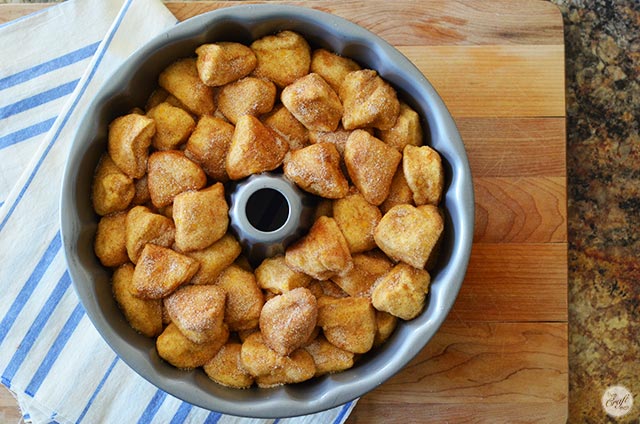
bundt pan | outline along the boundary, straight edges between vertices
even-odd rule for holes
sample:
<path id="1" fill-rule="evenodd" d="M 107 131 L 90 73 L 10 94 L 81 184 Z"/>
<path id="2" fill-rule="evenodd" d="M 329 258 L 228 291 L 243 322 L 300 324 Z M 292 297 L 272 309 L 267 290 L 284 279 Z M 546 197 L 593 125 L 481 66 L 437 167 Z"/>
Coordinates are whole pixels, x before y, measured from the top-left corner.
<path id="1" fill-rule="evenodd" d="M 61 196 L 61 227 L 64 250 L 75 289 L 89 317 L 101 335 L 122 360 L 145 379 L 173 396 L 206 409 L 239 416 L 270 418 L 310 414 L 344 404 L 374 389 L 398 372 L 429 342 L 445 319 L 455 300 L 464 278 L 471 250 L 474 219 L 474 202 L 471 175 L 463 143 L 452 118 L 441 99 L 422 73 L 401 53 L 379 37 L 359 26 L 337 16 L 302 7 L 263 4 L 224 8 L 192 18 L 175 26 L 134 53 L 115 73 L 99 92 L 80 123 L 67 160 Z M 160 71 L 176 59 L 192 55 L 196 47 L 206 42 L 235 41 L 247 44 L 256 39 L 282 30 L 293 30 L 304 36 L 313 48 L 322 47 L 355 60 L 363 66 L 375 70 L 398 91 L 398 96 L 421 115 L 426 143 L 437 150 L 442 157 L 446 178 L 443 200 L 445 215 L 445 232 L 438 264 L 432 274 L 432 282 L 424 311 L 416 319 L 400 323 L 391 338 L 382 346 L 366 354 L 349 370 L 297 384 L 268 389 L 253 388 L 246 390 L 226 388 L 211 381 L 201 369 L 189 372 L 176 369 L 158 357 L 153 340 L 136 333 L 127 323 L 112 296 L 110 285 L 110 272 L 101 265 L 93 252 L 93 242 L 98 220 L 91 203 L 91 182 L 99 157 L 105 151 L 109 121 L 135 107 L 142 107 L 155 86 Z"/>

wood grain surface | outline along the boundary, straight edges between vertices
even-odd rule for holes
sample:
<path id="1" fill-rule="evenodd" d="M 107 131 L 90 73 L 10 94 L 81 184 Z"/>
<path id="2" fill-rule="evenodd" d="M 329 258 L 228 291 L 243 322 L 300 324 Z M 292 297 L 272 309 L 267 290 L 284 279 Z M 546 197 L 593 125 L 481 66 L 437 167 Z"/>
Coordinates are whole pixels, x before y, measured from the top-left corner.
<path id="1" fill-rule="evenodd" d="M 397 47 L 420 68 L 441 95 L 455 119 L 466 146 L 474 178 L 476 202 L 476 223 L 471 261 L 461 292 L 445 324 L 423 351 L 404 370 L 359 401 L 348 423 L 428 423 L 565 422 L 567 417 L 568 385 L 567 316 L 567 239 L 564 74 L 564 46 L 561 14 L 552 4 L 534 0 L 470 0 L 334 1 L 278 2 L 301 5 L 340 15 L 369 29 Z M 217 8 L 250 2 L 225 2 L 167 3 L 180 20 Z M 0 5 L 0 24 L 44 7 L 40 5 Z M 14 400 L 4 389 L 0 394 L 0 420 L 17 423 Z"/>

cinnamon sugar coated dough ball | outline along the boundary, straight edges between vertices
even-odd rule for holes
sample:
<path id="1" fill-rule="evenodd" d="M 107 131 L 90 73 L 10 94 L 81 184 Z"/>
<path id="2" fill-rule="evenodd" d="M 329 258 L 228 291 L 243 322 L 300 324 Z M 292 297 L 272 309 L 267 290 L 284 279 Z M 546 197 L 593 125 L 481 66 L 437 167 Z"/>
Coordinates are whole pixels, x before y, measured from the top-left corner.
<path id="1" fill-rule="evenodd" d="M 285 158 L 283 170 L 286 176 L 304 190 L 313 194 L 330 199 L 338 199 L 344 197 L 347 193 L 349 188 L 347 180 L 340 168 L 340 155 L 332 143 L 319 143 L 302 148 L 289 153 Z"/>
<path id="2" fill-rule="evenodd" d="M 342 157 L 344 155 L 344 151 L 347 141 L 353 130 L 345 130 L 341 124 L 340 124 L 336 130 L 327 132 L 321 131 L 309 131 L 309 139 L 310 143 L 315 144 L 326 142 L 333 144 Z M 373 135 L 373 130 L 369 129 L 362 129 L 368 132 Z"/>
<path id="3" fill-rule="evenodd" d="M 280 294 L 301 287 L 305 287 L 311 282 L 312 278 L 306 274 L 294 270 L 287 265 L 284 256 L 274 256 L 276 257 L 267 258 L 256 268 L 255 273 L 257 283 L 262 289 L 267 290 L 276 294 Z"/>
<path id="4" fill-rule="evenodd" d="M 378 133 L 380 139 L 397 150 L 402 152 L 406 145 L 421 146 L 423 143 L 423 133 L 418 113 L 411 108 L 404 102 L 400 102 L 400 110 L 398 118 L 394 126 L 387 130 L 382 130 Z"/>
<path id="5" fill-rule="evenodd" d="M 198 271 L 195 273 L 190 281 L 191 284 L 213 284 L 219 275 L 237 259 L 241 252 L 241 246 L 234 236 L 227 232 L 221 239 L 204 249 L 188 252 L 184 252 L 184 254 L 198 261 L 200 265 Z"/>
<path id="6" fill-rule="evenodd" d="M 127 215 L 124 211 L 103 217 L 99 221 L 94 242 L 94 250 L 96 255 L 104 266 L 109 267 L 116 267 L 124 264 L 129 261 L 126 246 L 126 239 L 125 224 Z"/>
<path id="7" fill-rule="evenodd" d="M 130 210 L 126 215 L 125 224 L 125 240 L 127 253 L 129 258 L 134 264 L 138 262 L 139 257 L 146 244 L 151 243 L 158 246 L 169 247 L 174 243 L 175 235 L 175 226 L 171 219 L 159 214 L 153 213 L 149 208 L 142 206 L 136 206 Z"/>
<path id="8" fill-rule="evenodd" d="M 164 298 L 164 307 L 171 320 L 178 328 L 184 336 L 194 343 L 205 343 L 216 339 L 224 330 L 225 325 L 224 320 L 226 293 L 221 288 L 211 285 L 186 285 L 179 288 L 169 296 Z"/>
<path id="9" fill-rule="evenodd" d="M 355 61 L 348 58 L 337 55 L 325 49 L 317 49 L 312 54 L 310 71 L 318 74 L 338 93 L 341 85 L 348 73 L 362 69 Z"/>
<path id="10" fill-rule="evenodd" d="M 349 297 L 349 294 L 343 290 L 336 284 L 330 280 L 313 280 L 307 288 L 313 293 L 316 298 L 319 298 L 323 296 L 327 296 L 335 298 Z"/>
<path id="11" fill-rule="evenodd" d="M 156 125 L 156 131 L 152 138 L 152 146 L 159 150 L 170 150 L 175 149 L 186 141 L 192 132 L 196 125 L 195 121 L 189 113 L 182 109 L 171 105 L 165 101 L 147 112 L 147 116 L 153 119 Z"/>
<path id="12" fill-rule="evenodd" d="M 200 78 L 206 85 L 213 86 L 221 86 L 239 79 L 251 73 L 257 64 L 257 60 L 252 50 L 248 47 L 242 44 L 233 42 L 217 42 L 219 43 L 205 44 L 198 47 L 195 51 L 198 57 L 196 64 Z"/>
<path id="13" fill-rule="evenodd" d="M 380 210 L 374 205 L 370 203 L 359 193 L 354 193 L 333 202 L 333 217 L 340 228 L 346 240 L 352 254 L 367 251 L 377 247 L 372 233 L 382 217 Z"/>
<path id="14" fill-rule="evenodd" d="M 134 182 L 135 193 L 133 198 L 131 201 L 131 205 L 142 205 L 149 204 L 151 200 L 150 195 L 148 188 L 148 179 L 146 174 L 138 180 L 137 178 Z"/>
<path id="15" fill-rule="evenodd" d="M 297 79 L 307 74 L 309 71 L 311 59 L 310 48 L 306 40 L 301 36 L 295 32 L 286 30 L 274 35 L 266 36 L 253 42 L 250 46 L 257 58 L 257 67 L 253 70 L 253 75 L 271 80 L 279 87 L 284 87 L 292 83 Z"/>
<path id="16" fill-rule="evenodd" d="M 318 301 L 318 325 L 322 327 L 324 335 L 330 343 L 342 349 L 355 353 L 366 353 L 372 348 L 376 332 L 376 325 L 375 312 L 369 299 L 361 297 L 353 297 L 339 298 L 321 297 Z"/>
<path id="17" fill-rule="evenodd" d="M 402 154 L 367 132 L 362 130 L 356 130 L 349 137 L 345 146 L 344 159 L 351 180 L 367 201 L 377 206 L 384 202 L 389 193 L 394 175 L 402 158 Z"/>
<path id="18" fill-rule="evenodd" d="M 190 112 L 198 116 L 207 114 L 212 115 L 216 109 L 214 98 L 214 92 L 212 88 L 204 84 L 200 78 L 198 72 L 196 59 L 192 58 L 186 58 L 178 60 L 167 67 L 160 75 L 158 81 L 160 86 L 177 99 Z"/>
<path id="19" fill-rule="evenodd" d="M 273 108 L 276 96 L 276 86 L 270 81 L 263 79 L 251 77 L 247 77 L 221 87 L 218 98 L 218 106 L 219 110 L 231 123 L 236 124 L 239 118 L 244 115 L 258 116 L 270 112 Z"/>
<path id="20" fill-rule="evenodd" d="M 168 92 L 162 88 L 158 86 L 151 94 L 147 100 L 144 110 L 149 111 L 158 105 L 166 101 L 170 96 Z"/>
<path id="21" fill-rule="evenodd" d="M 220 118 L 205 115 L 200 118 L 193 132 L 187 141 L 184 152 L 185 156 L 199 165 L 207 175 L 217 181 L 226 182 L 229 178 L 226 171 L 225 164 L 225 160 L 233 135 L 235 127 L 231 124 Z"/>
<path id="22" fill-rule="evenodd" d="M 392 266 L 391 262 L 385 255 L 372 253 L 361 253 L 353 255 L 353 260 L 354 266 L 349 272 L 343 275 L 333 277 L 332 281 L 350 296 L 357 297 L 370 297 L 372 288 L 377 279 L 388 271 Z"/>
<path id="23" fill-rule="evenodd" d="M 176 195 L 189 190 L 197 190 L 205 186 L 207 180 L 206 175 L 202 169 L 194 162 L 189 159 L 180 151 L 170 150 L 172 151 L 160 151 L 150 155 L 148 167 L 148 183 L 151 199 L 154 206 L 159 208 L 167 206 L 172 203 Z"/>
<path id="24" fill-rule="evenodd" d="M 336 131 L 342 117 L 343 109 L 339 97 L 331 87 L 322 77 L 315 73 L 311 73 L 297 80 L 283 89 L 281 96 L 281 100 L 285 107 L 308 129 L 314 131 Z"/>
<path id="25" fill-rule="evenodd" d="M 255 40 L 249 46 L 224 40 L 198 45 L 194 56 L 174 61 L 159 74 L 156 87 L 142 108 L 136 107 L 110 122 L 106 151 L 102 155 L 93 176 L 91 198 L 98 219 L 93 251 L 103 266 L 110 268 L 113 297 L 132 329 L 155 340 L 158 356 L 177 368 L 189 370 L 200 367 L 212 381 L 232 389 L 265 388 L 294 383 L 352 368 L 361 356 L 391 338 L 399 319 L 412 320 L 425 309 L 430 281 L 444 234 L 444 211 L 439 208 L 445 186 L 441 155 L 425 143 L 420 117 L 375 70 L 363 69 L 355 61 L 321 48 L 314 51 L 300 34 L 287 30 Z M 239 180 L 265 172 L 274 172 L 314 196 L 313 224 L 306 234 L 287 245 L 284 254 L 266 258 L 254 269 L 229 223 L 229 190 Z"/>
<path id="26" fill-rule="evenodd" d="M 409 145 L 404 148 L 403 162 L 402 166 L 407 183 L 413 194 L 413 198 L 416 205 L 430 204 L 437 205 L 441 202 L 444 182 L 444 174 L 440 156 L 436 151 L 428 146 L 417 147 Z"/>
<path id="27" fill-rule="evenodd" d="M 170 294 L 174 291 L 181 285 L 187 282 L 195 273 L 199 266 L 198 262 L 191 258 L 169 249 L 149 243 L 145 246 L 136 265 L 133 277 L 133 290 L 135 295 L 142 298 L 151 299 L 160 299 Z"/>
<path id="28" fill-rule="evenodd" d="M 146 171 L 148 155 L 148 149 L 156 132 L 156 125 L 154 119 L 133 113 L 115 119 L 109 126 L 108 139 L 108 152 L 110 157 L 117 166 L 121 170 L 131 178 L 141 178 Z"/>
<path id="29" fill-rule="evenodd" d="M 312 356 L 316 368 L 315 377 L 338 372 L 351 368 L 354 364 L 354 359 L 355 355 L 353 353 L 340 348 L 328 342 L 324 336 L 319 336 L 303 348 Z"/>
<path id="30" fill-rule="evenodd" d="M 165 102 L 171 105 L 179 108 L 185 110 L 190 111 L 190 109 L 177 98 L 173 95 L 169 94 L 166 99 Z M 204 116 L 202 115 L 198 115 L 194 113 L 194 115 L 200 116 Z"/>
<path id="31" fill-rule="evenodd" d="M 255 377 L 258 387 L 264 388 L 273 387 L 285 384 L 301 382 L 312 378 L 315 374 L 315 365 L 312 357 L 309 353 L 302 349 L 296 350 L 287 356 L 283 356 L 279 355 L 265 344 L 262 334 L 259 331 L 252 334 L 243 342 L 241 350 L 241 359 L 242 367 Z"/>
<path id="32" fill-rule="evenodd" d="M 384 276 L 377 281 L 372 293 L 372 303 L 377 310 L 387 312 L 395 316 L 405 320 L 410 320 L 416 317 L 424 308 L 426 295 L 430 284 L 430 276 L 428 272 L 422 269 L 418 269 L 404 263 L 399 263 Z"/>
<path id="33" fill-rule="evenodd" d="M 254 377 L 264 376 L 269 374 L 277 368 L 280 364 L 286 360 L 268 347 L 264 341 L 262 334 L 258 331 L 254 331 L 248 335 L 242 344 L 241 351 L 241 361 L 242 367 Z"/>
<path id="34" fill-rule="evenodd" d="M 393 333 L 397 326 L 398 318 L 384 311 L 376 310 L 376 323 L 377 327 L 376 334 L 374 341 L 374 347 L 379 346 L 386 342 Z"/>
<path id="35" fill-rule="evenodd" d="M 339 95 L 344 107 L 344 114 L 342 120 L 344 128 L 348 130 L 357 128 L 372 127 L 382 130 L 389 130 L 395 125 L 400 109 L 400 105 L 395 90 L 379 76 L 376 71 L 366 69 L 348 73 L 340 87 Z"/>
<path id="36" fill-rule="evenodd" d="M 327 296 L 335 298 L 344 298 L 349 297 L 349 294 L 346 292 L 339 286 L 331 280 L 323 280 L 318 282 L 321 289 L 321 295 Z M 337 275 L 332 278 L 337 279 Z"/>
<path id="37" fill-rule="evenodd" d="M 270 128 L 280 137 L 286 140 L 289 145 L 289 150 L 294 150 L 302 148 L 309 144 L 309 130 L 299 121 L 282 105 L 278 105 L 269 113 L 260 118 L 265 125 Z"/>
<path id="38" fill-rule="evenodd" d="M 445 216 L 443 209 L 433 205 L 427 204 L 416 207 L 427 216 L 429 221 L 436 222 L 441 221 L 444 227 Z M 426 264 L 425 269 L 429 271 L 433 270 L 437 264 L 438 259 L 444 233 L 444 229 L 438 233 L 439 235 L 432 249 Z"/>
<path id="39" fill-rule="evenodd" d="M 203 368 L 208 377 L 217 383 L 227 387 L 242 389 L 250 388 L 254 382 L 254 378 L 246 371 L 242 368 L 240 354 L 241 356 L 242 343 L 227 342 L 210 361 L 204 364 Z"/>
<path id="40" fill-rule="evenodd" d="M 315 374 L 315 365 L 312 357 L 308 352 L 303 349 L 298 349 L 288 356 L 283 366 L 277 368 L 270 374 L 255 378 L 256 383 L 259 388 L 270 388 L 288 384 L 299 383 L 311 379 Z"/>
<path id="41" fill-rule="evenodd" d="M 263 294 L 257 284 L 253 273 L 245 270 L 234 264 L 223 271 L 216 280 L 215 285 L 223 289 L 227 293 L 225 313 L 225 321 L 228 325 L 230 330 L 234 331 L 251 329 L 257 327 L 264 302 Z"/>
<path id="42" fill-rule="evenodd" d="M 344 273 L 349 271 L 353 265 L 347 242 L 334 219 L 326 217 L 320 217 L 315 222 L 305 237 L 289 247 L 285 253 L 286 264 L 298 271 L 303 272 L 318 280 L 326 280 L 335 275 Z"/>
<path id="43" fill-rule="evenodd" d="M 205 343 L 195 343 L 185 337 L 175 324 L 171 323 L 164 330 L 156 340 L 156 348 L 159 356 L 177 368 L 189 370 L 202 366 L 212 359 L 226 342 L 229 336 L 229 332 L 226 327 L 223 327 L 219 334 L 212 340 Z"/>
<path id="44" fill-rule="evenodd" d="M 276 134 L 255 117 L 248 115 L 243 115 L 238 119 L 226 159 L 226 170 L 230 179 L 235 180 L 257 173 L 274 170 L 280 166 L 288 150 L 288 143 L 275 135 Z"/>
<path id="45" fill-rule="evenodd" d="M 142 299 L 136 296 L 133 286 L 134 265 L 127 263 L 117 268 L 112 277 L 112 291 L 115 299 L 126 319 L 133 329 L 147 337 L 154 337 L 160 334 L 163 330 L 161 301 L 156 299 Z"/>
<path id="46" fill-rule="evenodd" d="M 413 193 L 406 180 L 404 174 L 403 166 L 398 166 L 391 183 L 388 195 L 384 202 L 380 205 L 380 209 L 383 214 L 389 211 L 394 206 L 404 204 L 413 204 Z"/>
<path id="47" fill-rule="evenodd" d="M 91 197 L 94 210 L 99 215 L 107 215 L 116 212 L 124 211 L 130 204 L 135 194 L 135 187 L 132 178 L 121 171 L 111 159 L 108 154 L 103 154 L 98 164 L 93 180 Z"/>
<path id="48" fill-rule="evenodd" d="M 297 288 L 274 297 L 266 302 L 261 312 L 259 324 L 264 341 L 268 346 L 279 354 L 285 356 L 297 349 L 304 346 L 316 327 L 317 313 L 317 304 L 316 299 L 310 291 L 305 288 Z"/>
<path id="49" fill-rule="evenodd" d="M 401 261 L 420 269 L 424 268 L 444 229 L 444 223 L 441 215 L 436 211 L 429 213 L 429 211 L 421 210 L 411 205 L 399 205 L 392 208 L 383 216 L 374 233 L 375 241 L 379 248 L 395 261 Z"/>
<path id="50" fill-rule="evenodd" d="M 185 192 L 177 195 L 174 200 L 173 211 L 173 219 L 175 223 L 176 232 L 175 239 L 176 247 L 183 252 L 204 249 L 223 237 L 227 231 L 229 220 L 228 213 L 229 209 L 224 194 L 224 186 L 220 182 L 199 191 Z"/>

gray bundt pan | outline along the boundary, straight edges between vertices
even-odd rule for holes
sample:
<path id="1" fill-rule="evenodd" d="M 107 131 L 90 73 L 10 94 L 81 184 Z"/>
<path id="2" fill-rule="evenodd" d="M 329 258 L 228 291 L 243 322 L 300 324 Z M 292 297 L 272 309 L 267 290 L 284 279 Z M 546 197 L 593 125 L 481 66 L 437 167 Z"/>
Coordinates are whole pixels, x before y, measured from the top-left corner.
<path id="1" fill-rule="evenodd" d="M 398 372 L 429 342 L 445 319 L 454 302 L 464 278 L 471 250 L 474 220 L 474 201 L 471 175 L 463 143 L 452 118 L 439 96 L 424 76 L 407 58 L 386 42 L 372 33 L 342 18 L 307 8 L 266 4 L 224 8 L 195 17 L 177 25 L 154 39 L 130 57 L 99 92 L 80 123 L 67 160 L 60 203 L 63 246 L 74 287 L 89 317 L 101 335 L 122 360 L 140 375 L 162 390 L 190 403 L 207 409 L 240 416 L 272 418 L 309 414 L 337 406 L 361 396 L 384 382 Z M 93 252 L 93 240 L 98 220 L 91 206 L 90 188 L 94 170 L 101 154 L 106 149 L 107 127 L 111 120 L 137 106 L 142 106 L 154 88 L 159 72 L 177 58 L 191 56 L 198 45 L 215 41 L 236 41 L 245 43 L 282 30 L 293 30 L 303 35 L 313 47 L 322 47 L 354 59 L 363 66 L 374 69 L 397 89 L 400 96 L 422 116 L 427 143 L 439 151 L 443 159 L 446 176 L 444 207 L 446 214 L 446 230 L 439 263 L 433 275 L 428 304 L 423 313 L 412 321 L 401 323 L 386 344 L 362 357 L 352 369 L 303 383 L 270 389 L 234 390 L 214 383 L 200 370 L 188 372 L 179 370 L 162 361 L 156 354 L 154 341 L 138 334 L 130 328 L 112 297 L 109 272 L 102 267 Z"/>

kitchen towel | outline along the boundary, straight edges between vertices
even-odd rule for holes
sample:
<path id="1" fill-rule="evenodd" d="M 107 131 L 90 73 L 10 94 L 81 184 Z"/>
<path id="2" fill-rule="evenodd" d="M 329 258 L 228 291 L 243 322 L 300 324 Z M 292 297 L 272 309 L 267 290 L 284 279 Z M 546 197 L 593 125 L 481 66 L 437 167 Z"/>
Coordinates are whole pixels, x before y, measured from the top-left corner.
<path id="1" fill-rule="evenodd" d="M 72 0 L 0 26 L 0 56 L 3 60 L 0 76 L 0 245 L 0 359 L 1 382 L 16 394 L 26 422 L 41 423 L 150 423 L 341 423 L 345 421 L 354 406 L 355 401 L 315 415 L 278 420 L 244 419 L 205 410 L 182 401 L 158 389 L 132 371 L 105 343 L 92 325 L 72 288 L 61 248 L 58 201 L 63 168 L 76 125 L 94 94 L 123 60 L 153 36 L 176 24 L 176 19 L 159 0 Z"/>
<path id="2" fill-rule="evenodd" d="M 29 16 L 0 26 L 0 55 L 2 62 L 0 69 L 0 206 L 4 203 L 9 193 L 27 167 L 43 139 L 74 90 L 119 10 L 112 2 L 87 1 L 60 4 Z"/>

